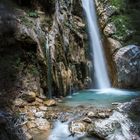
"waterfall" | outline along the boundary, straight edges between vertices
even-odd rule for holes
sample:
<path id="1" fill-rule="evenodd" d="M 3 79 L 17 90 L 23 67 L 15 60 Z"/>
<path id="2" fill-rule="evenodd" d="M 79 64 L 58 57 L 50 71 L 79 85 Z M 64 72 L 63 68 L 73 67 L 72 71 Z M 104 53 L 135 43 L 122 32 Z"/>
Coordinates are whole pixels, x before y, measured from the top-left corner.
<path id="1" fill-rule="evenodd" d="M 52 98 L 52 90 L 51 83 L 52 85 L 52 81 L 51 77 L 52 79 L 51 74 L 51 61 L 50 48 L 48 42 L 48 38 L 46 35 L 46 54 L 48 67 L 47 74 L 48 90 L 49 98 Z"/>
<path id="2" fill-rule="evenodd" d="M 83 8 L 86 14 L 87 21 L 88 25 L 88 29 L 90 38 L 90 44 L 92 52 L 92 58 L 94 66 L 95 73 L 94 76 L 96 76 L 96 84 L 99 89 L 110 88 L 110 83 L 107 71 L 106 64 L 106 63 L 102 46 L 102 44 L 98 28 L 97 21 L 95 6 L 95 4 L 94 0 L 82 0 Z"/>

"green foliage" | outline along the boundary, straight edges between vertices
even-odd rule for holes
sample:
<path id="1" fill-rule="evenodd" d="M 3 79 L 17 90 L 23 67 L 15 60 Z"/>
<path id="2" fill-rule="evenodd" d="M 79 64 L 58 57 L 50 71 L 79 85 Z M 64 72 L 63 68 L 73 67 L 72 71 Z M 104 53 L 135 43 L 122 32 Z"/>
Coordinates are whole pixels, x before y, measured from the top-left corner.
<path id="1" fill-rule="evenodd" d="M 35 11 L 30 11 L 29 13 L 28 11 L 28 16 L 33 18 L 37 18 L 38 17 L 38 13 Z"/>
<path id="2" fill-rule="evenodd" d="M 127 36 L 129 36 L 130 35 L 132 31 L 131 30 L 131 23 L 129 17 L 125 15 L 120 15 L 112 17 L 111 21 L 115 24 L 117 30 L 114 36 L 115 37 L 120 39 L 121 40 L 125 40 Z"/>
<path id="3" fill-rule="evenodd" d="M 114 6 L 116 10 L 120 11 L 125 9 L 125 0 L 110 0 L 111 5 Z"/>

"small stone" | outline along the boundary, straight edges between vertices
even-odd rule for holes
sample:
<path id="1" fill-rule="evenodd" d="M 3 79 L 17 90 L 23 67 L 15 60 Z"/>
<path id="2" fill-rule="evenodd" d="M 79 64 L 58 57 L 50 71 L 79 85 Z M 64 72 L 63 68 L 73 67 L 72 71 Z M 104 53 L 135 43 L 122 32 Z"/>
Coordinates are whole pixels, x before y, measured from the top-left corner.
<path id="1" fill-rule="evenodd" d="M 89 118 L 97 117 L 96 116 L 96 114 L 95 113 L 91 111 L 92 112 L 88 112 L 87 115 Z"/>
<path id="2" fill-rule="evenodd" d="M 86 117 L 82 120 L 87 123 L 92 123 L 92 120 L 90 118 Z"/>
<path id="3" fill-rule="evenodd" d="M 56 106 L 57 104 L 55 100 L 53 99 L 51 99 L 46 101 L 45 100 L 44 104 L 49 107 L 52 106 Z"/>
<path id="4" fill-rule="evenodd" d="M 22 96 L 24 100 L 25 100 L 30 103 L 34 102 L 36 99 L 36 93 L 32 91 L 31 91 L 27 93 Z"/>
<path id="5" fill-rule="evenodd" d="M 35 115 L 35 117 L 40 118 L 44 118 L 45 116 L 45 112 L 39 111 L 41 112 L 36 112 Z"/>
<path id="6" fill-rule="evenodd" d="M 99 112 L 98 115 L 99 118 L 105 118 L 109 117 L 110 114 L 106 112 Z"/>
<path id="7" fill-rule="evenodd" d="M 112 103 L 112 105 L 119 105 L 121 103 L 117 102 L 113 102 L 115 103 Z"/>
<path id="8" fill-rule="evenodd" d="M 25 101 L 20 98 L 18 98 L 14 101 L 14 105 L 17 107 L 24 107 L 26 103 L 25 102 Z"/>
<path id="9" fill-rule="evenodd" d="M 36 98 L 36 101 L 40 103 L 43 103 L 43 100 L 39 98 Z"/>
<path id="10" fill-rule="evenodd" d="M 38 108 L 42 111 L 47 111 L 47 107 L 45 106 L 41 106 Z"/>
<path id="11" fill-rule="evenodd" d="M 77 25 L 82 28 L 85 27 L 85 24 L 81 22 L 77 22 Z"/>

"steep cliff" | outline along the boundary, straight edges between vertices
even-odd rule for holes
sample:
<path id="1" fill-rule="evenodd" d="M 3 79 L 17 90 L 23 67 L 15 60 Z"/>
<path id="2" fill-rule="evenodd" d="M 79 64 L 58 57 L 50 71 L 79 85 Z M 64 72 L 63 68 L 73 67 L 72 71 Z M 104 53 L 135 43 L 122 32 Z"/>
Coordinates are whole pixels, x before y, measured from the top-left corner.
<path id="1" fill-rule="evenodd" d="M 89 69 L 87 64 L 89 63 L 87 54 L 88 50 L 87 45 L 87 36 L 85 30 L 85 25 L 81 15 L 82 11 L 81 5 L 80 1 L 69 1 L 67 2 L 63 0 L 49 1 L 39 1 L 35 0 L 29 1 L 12 1 L 9 0 L 5 1 L 1 1 L 0 6 L 0 14 L 1 18 L 0 27 L 1 31 L 0 36 L 1 43 L 0 50 L 1 57 L 0 62 L 1 67 L 0 70 L 0 92 L 5 93 L 10 92 L 15 98 L 17 93 L 27 94 L 31 91 L 35 92 L 36 96 L 48 95 L 49 80 L 51 83 L 52 95 L 57 96 L 64 96 L 68 94 L 74 90 L 78 90 L 86 87 L 88 81 Z M 50 73 L 51 77 L 49 77 L 49 69 L 51 70 Z M 49 55 L 46 54 L 49 52 Z"/>

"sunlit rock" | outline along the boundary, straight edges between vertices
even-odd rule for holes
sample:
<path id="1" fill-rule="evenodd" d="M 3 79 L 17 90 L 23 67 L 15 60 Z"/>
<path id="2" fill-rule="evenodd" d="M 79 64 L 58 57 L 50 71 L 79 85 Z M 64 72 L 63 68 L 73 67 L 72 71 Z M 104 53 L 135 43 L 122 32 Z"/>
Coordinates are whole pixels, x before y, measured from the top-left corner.
<path id="1" fill-rule="evenodd" d="M 45 101 L 44 104 L 45 105 L 49 107 L 52 106 L 56 106 L 57 104 L 57 102 L 53 99 L 52 99 Z"/>

